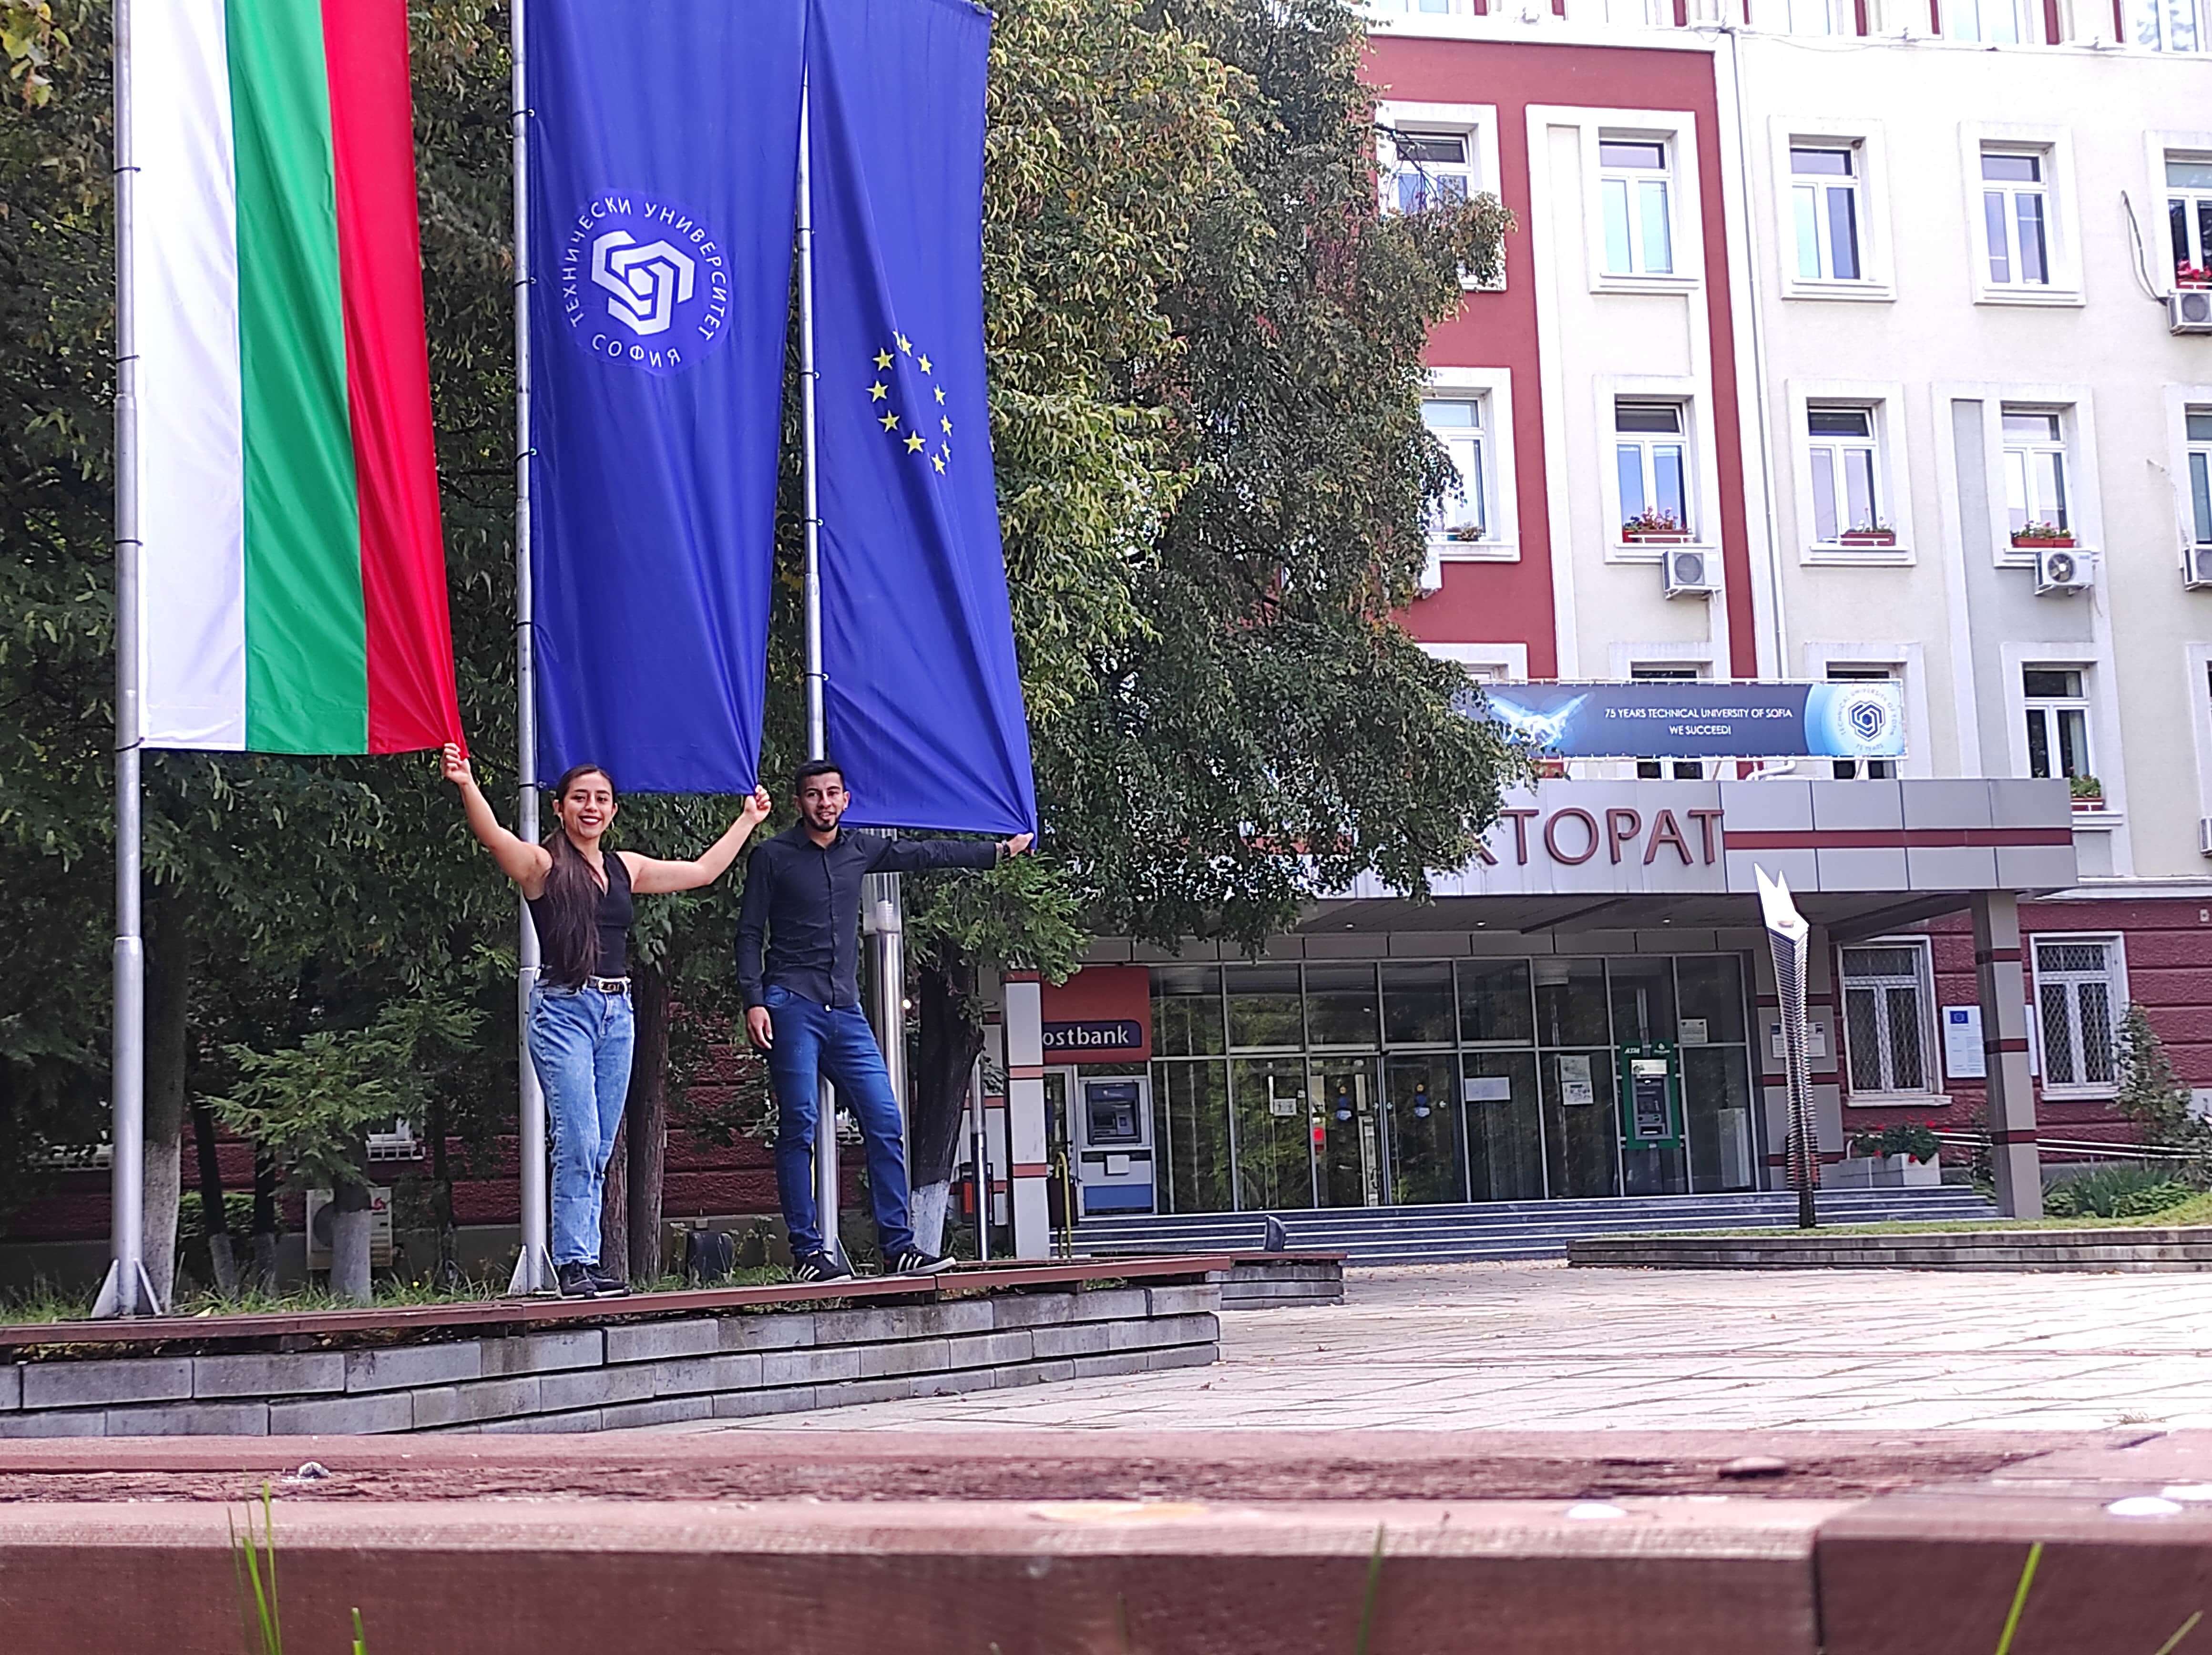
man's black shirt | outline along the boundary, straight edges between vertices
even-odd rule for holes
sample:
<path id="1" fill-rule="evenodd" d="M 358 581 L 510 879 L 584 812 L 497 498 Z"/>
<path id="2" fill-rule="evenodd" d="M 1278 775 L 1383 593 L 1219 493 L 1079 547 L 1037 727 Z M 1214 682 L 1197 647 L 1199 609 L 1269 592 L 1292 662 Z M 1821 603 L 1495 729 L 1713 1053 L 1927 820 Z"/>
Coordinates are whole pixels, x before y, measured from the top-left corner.
<path id="1" fill-rule="evenodd" d="M 756 846 L 750 858 L 737 935 L 737 969 L 745 1006 L 761 1005 L 764 987 L 775 985 L 823 1006 L 858 1006 L 857 967 L 860 896 L 864 876 L 946 868 L 989 868 L 996 864 L 1000 847 L 994 842 L 930 839 L 892 839 L 844 828 L 827 847 L 816 845 L 802 822 Z"/>

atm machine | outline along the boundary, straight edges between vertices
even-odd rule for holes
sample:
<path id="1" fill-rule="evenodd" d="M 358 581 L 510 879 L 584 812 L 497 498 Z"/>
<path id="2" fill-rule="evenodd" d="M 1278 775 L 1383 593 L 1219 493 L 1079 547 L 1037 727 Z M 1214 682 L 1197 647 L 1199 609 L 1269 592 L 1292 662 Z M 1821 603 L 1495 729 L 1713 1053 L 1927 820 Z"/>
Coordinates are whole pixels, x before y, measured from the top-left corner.
<path id="1" fill-rule="evenodd" d="M 1152 1116 L 1149 1076 L 1079 1076 L 1076 1082 L 1072 1119 L 1082 1215 L 1154 1211 L 1155 1205 Z"/>

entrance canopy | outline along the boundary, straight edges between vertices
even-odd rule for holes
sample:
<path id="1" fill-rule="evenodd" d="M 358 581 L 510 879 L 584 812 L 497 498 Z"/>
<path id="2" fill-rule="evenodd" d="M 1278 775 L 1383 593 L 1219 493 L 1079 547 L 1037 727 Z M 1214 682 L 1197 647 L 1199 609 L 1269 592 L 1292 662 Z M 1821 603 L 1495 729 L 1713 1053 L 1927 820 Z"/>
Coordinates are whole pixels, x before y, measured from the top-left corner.
<path id="1" fill-rule="evenodd" d="M 2077 881 L 2069 792 L 2063 781 L 1997 779 L 1776 780 L 1738 781 L 1546 781 L 1510 793 L 1478 858 L 1458 873 L 1433 882 L 1431 901 L 1416 901 L 1370 877 L 1321 905 L 1301 928 L 1310 932 L 1467 930 L 1521 932 L 1758 926 L 1757 868 L 1785 877 L 1806 918 L 1840 940 L 1966 907 L 1976 892 L 2034 893 L 2069 888 Z"/>

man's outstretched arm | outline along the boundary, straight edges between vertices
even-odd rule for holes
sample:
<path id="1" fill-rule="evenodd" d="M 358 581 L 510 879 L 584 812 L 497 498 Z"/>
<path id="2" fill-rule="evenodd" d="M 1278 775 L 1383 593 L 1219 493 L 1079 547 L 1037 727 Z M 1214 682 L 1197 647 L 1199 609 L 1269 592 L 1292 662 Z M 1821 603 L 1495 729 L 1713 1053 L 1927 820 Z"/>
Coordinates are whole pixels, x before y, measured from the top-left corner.
<path id="1" fill-rule="evenodd" d="M 881 841 L 881 849 L 870 865 L 871 872 L 899 873 L 938 869 L 988 869 L 1007 858 L 1023 853 L 1033 842 L 1033 834 L 1024 834 L 1006 840 L 984 841 L 938 838 L 902 838 Z"/>

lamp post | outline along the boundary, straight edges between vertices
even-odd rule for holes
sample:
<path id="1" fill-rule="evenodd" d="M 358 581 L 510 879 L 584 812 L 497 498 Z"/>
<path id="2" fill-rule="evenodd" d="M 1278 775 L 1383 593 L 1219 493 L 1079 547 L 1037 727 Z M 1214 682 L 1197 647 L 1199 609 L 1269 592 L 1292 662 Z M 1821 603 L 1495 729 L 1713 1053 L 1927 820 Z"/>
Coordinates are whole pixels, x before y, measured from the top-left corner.
<path id="1" fill-rule="evenodd" d="M 1798 1227 L 1806 1230 L 1817 1227 L 1815 1196 L 1818 1173 L 1812 1123 L 1809 1061 L 1807 1044 L 1808 924 L 1795 906 L 1784 878 L 1771 878 L 1762 867 L 1755 870 L 1763 917 L 1771 950 L 1784 1036 L 1788 1100 L 1787 1171 L 1798 1196 Z"/>

